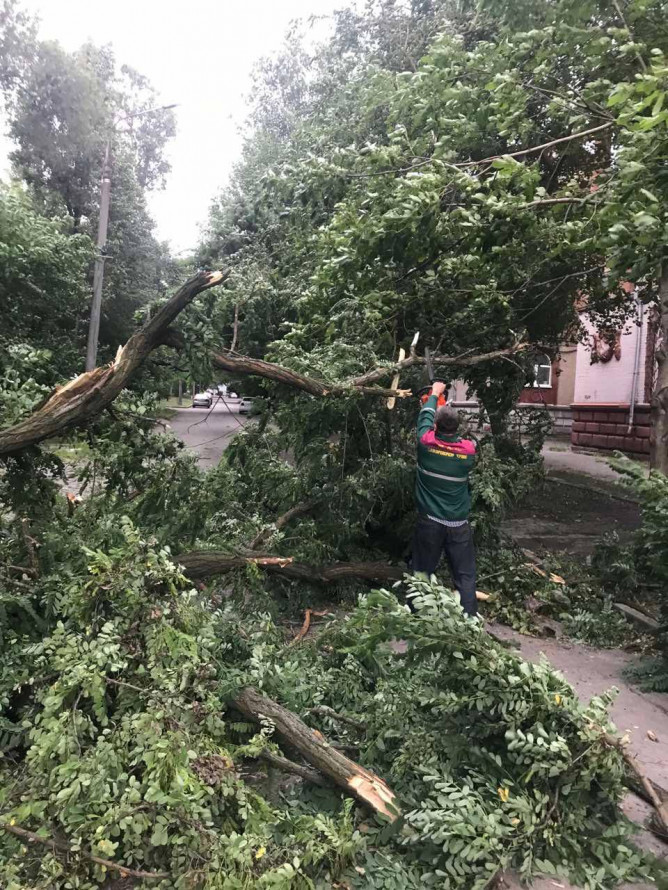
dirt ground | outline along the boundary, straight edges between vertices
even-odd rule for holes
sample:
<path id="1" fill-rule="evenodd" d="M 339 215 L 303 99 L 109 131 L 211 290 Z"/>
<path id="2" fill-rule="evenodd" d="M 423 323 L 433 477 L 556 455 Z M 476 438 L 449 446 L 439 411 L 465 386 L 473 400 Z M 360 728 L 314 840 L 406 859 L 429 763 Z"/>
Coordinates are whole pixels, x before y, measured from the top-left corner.
<path id="1" fill-rule="evenodd" d="M 607 532 L 617 532 L 622 539 L 627 538 L 640 524 L 638 505 L 625 495 L 617 491 L 617 486 L 606 486 L 599 481 L 593 489 L 586 478 L 573 475 L 568 476 L 549 476 L 517 507 L 507 525 L 507 531 L 520 546 L 536 551 L 546 550 L 554 552 L 564 551 L 574 557 L 585 557 L 592 552 L 598 539 Z"/>

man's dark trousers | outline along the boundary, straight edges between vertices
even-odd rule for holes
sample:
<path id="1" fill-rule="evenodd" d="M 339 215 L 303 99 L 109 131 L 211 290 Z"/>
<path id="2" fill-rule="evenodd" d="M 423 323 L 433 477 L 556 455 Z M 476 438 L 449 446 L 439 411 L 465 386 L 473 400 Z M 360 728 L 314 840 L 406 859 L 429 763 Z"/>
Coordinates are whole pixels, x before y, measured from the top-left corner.
<path id="1" fill-rule="evenodd" d="M 454 584 L 460 594 L 462 607 L 468 615 L 475 616 L 477 612 L 475 562 L 475 554 L 472 529 L 468 521 L 463 525 L 456 527 L 449 527 L 435 521 L 424 515 L 419 515 L 415 529 L 412 553 L 412 572 L 423 572 L 429 576 L 434 574 L 443 550 L 450 568 Z"/>

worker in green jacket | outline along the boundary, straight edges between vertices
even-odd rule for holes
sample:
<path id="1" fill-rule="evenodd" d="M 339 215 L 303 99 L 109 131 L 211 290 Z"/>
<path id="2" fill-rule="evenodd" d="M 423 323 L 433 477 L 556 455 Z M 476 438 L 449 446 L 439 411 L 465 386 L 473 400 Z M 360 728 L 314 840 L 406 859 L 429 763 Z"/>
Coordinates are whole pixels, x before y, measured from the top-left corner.
<path id="1" fill-rule="evenodd" d="M 477 614 L 475 553 L 472 530 L 469 523 L 470 499 L 469 475 L 475 462 L 476 448 L 474 441 L 460 438 L 457 434 L 459 420 L 457 412 L 449 406 L 438 407 L 438 399 L 446 389 L 446 383 L 434 382 L 430 396 L 420 410 L 417 425 L 418 453 L 417 457 L 416 500 L 419 513 L 413 540 L 412 567 L 414 572 L 423 572 L 429 576 L 434 573 L 444 551 L 464 610 L 470 617 Z"/>

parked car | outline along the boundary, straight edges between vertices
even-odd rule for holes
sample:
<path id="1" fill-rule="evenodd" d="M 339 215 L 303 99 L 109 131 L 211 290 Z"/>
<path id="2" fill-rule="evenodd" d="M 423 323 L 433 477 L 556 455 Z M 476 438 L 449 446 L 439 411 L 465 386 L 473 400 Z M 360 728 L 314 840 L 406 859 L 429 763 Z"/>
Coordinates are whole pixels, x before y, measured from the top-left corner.
<path id="1" fill-rule="evenodd" d="M 198 393 L 193 396 L 192 405 L 193 408 L 198 407 L 210 408 L 212 404 L 213 398 L 210 392 L 206 391 L 204 392 Z"/>
<path id="2" fill-rule="evenodd" d="M 238 413 L 241 414 L 247 414 L 251 413 L 253 406 L 252 399 L 248 398 L 241 397 L 239 402 Z"/>

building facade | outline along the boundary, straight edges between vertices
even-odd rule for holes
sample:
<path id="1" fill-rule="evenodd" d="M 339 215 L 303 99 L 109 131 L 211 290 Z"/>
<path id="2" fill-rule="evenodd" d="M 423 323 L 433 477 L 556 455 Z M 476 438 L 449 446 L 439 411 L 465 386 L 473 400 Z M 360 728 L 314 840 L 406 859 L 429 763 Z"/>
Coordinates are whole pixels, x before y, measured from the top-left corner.
<path id="1" fill-rule="evenodd" d="M 535 382 L 521 392 L 518 408 L 544 404 L 552 416 L 555 433 L 569 435 L 573 446 L 609 450 L 618 450 L 637 455 L 650 454 L 650 404 L 656 368 L 657 326 L 655 309 L 638 302 L 635 317 L 627 322 L 621 330 L 613 333 L 599 331 L 585 313 L 581 317 L 585 335 L 579 343 L 563 345 L 557 359 L 552 360 L 547 356 L 537 356 L 534 368 Z M 468 396 L 465 384 L 457 380 L 449 394 L 455 406 L 477 411 L 477 400 Z"/>
<path id="2" fill-rule="evenodd" d="M 656 342 L 656 322 L 653 308 L 638 304 L 636 317 L 625 325 L 613 340 L 601 336 L 587 318 L 582 318 L 588 336 L 577 348 L 576 372 L 572 408 L 571 441 L 573 445 L 611 450 L 615 449 L 636 454 L 650 454 L 650 403 L 654 381 Z"/>

